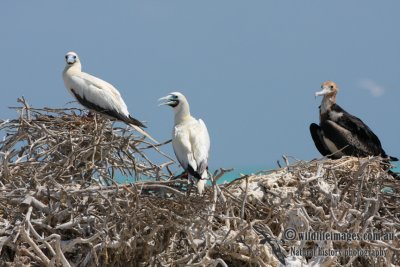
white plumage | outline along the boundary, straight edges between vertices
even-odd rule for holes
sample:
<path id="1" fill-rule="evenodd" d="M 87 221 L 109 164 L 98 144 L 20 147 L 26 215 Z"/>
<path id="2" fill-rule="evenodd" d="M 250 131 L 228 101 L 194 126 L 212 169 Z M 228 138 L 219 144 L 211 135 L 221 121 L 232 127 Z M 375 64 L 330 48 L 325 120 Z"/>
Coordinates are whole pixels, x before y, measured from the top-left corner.
<path id="1" fill-rule="evenodd" d="M 68 52 L 65 57 L 66 61 L 66 66 L 63 72 L 63 79 L 67 89 L 76 99 L 83 106 L 91 110 L 102 114 L 110 118 L 119 120 L 131 125 L 135 129 L 155 142 L 158 142 L 139 127 L 146 127 L 144 124 L 131 116 L 126 105 L 119 92 L 116 88 L 107 82 L 81 71 L 81 65 L 80 60 L 77 54 L 73 52 Z"/>
<path id="2" fill-rule="evenodd" d="M 193 179 L 193 177 L 197 179 L 197 189 L 201 195 L 203 191 L 208 178 L 208 174 L 207 171 L 210 146 L 210 137 L 205 123 L 200 119 L 196 119 L 190 115 L 190 110 L 188 102 L 183 94 L 177 92 L 173 92 L 167 96 L 159 99 L 162 100 L 166 100 L 160 105 L 168 105 L 174 108 L 175 114 L 175 124 L 173 130 L 173 136 L 172 143 L 175 154 L 180 164 L 189 174 L 189 178 Z"/>

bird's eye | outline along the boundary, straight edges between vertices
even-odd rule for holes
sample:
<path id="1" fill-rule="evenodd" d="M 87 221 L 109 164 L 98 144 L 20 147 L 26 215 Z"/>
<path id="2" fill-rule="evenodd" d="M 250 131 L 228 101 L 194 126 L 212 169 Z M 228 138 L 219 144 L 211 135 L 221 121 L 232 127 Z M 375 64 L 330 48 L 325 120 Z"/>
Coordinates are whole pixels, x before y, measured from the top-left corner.
<path id="1" fill-rule="evenodd" d="M 331 89 L 335 88 L 333 87 L 335 86 L 330 86 Z"/>
<path id="2" fill-rule="evenodd" d="M 173 100 L 174 99 L 178 99 L 178 96 L 176 95 L 172 95 Z"/>
<path id="3" fill-rule="evenodd" d="M 76 59 L 76 56 L 73 56 L 74 59 Z"/>
<path id="4" fill-rule="evenodd" d="M 67 56 L 66 54 L 65 59 L 68 59 L 68 55 Z"/>

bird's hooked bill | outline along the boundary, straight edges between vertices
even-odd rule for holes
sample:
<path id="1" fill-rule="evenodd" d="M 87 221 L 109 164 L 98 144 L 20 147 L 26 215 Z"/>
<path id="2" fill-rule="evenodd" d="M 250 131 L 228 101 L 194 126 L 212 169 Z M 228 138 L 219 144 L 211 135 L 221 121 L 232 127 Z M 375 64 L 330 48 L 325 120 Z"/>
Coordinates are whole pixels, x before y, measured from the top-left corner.
<path id="1" fill-rule="evenodd" d="M 330 93 L 332 92 L 328 89 L 330 88 L 324 87 L 323 90 L 319 91 L 315 93 L 315 97 L 325 95 Z"/>
<path id="2" fill-rule="evenodd" d="M 166 101 L 161 103 L 157 106 L 167 105 L 174 104 L 175 101 L 173 101 L 172 96 L 173 95 L 167 95 L 167 96 L 159 98 L 158 101 Z"/>

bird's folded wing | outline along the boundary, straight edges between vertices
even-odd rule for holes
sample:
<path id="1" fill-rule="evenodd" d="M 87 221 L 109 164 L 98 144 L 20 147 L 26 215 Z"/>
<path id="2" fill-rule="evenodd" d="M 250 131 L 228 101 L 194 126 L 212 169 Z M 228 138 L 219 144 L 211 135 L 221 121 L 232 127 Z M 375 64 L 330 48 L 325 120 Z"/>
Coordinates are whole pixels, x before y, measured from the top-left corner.
<path id="1" fill-rule="evenodd" d="M 139 132 L 157 144 L 159 142 L 142 129 L 139 127 L 129 122 L 129 113 L 126 105 L 119 93 L 112 85 L 100 79 L 85 73 L 81 75 L 75 75 L 71 77 L 72 84 L 68 86 L 74 91 L 72 92 L 80 103 L 88 108 L 111 117 L 128 123 Z"/>
<path id="2" fill-rule="evenodd" d="M 89 82 L 95 86 L 103 90 L 105 90 L 109 93 L 119 101 L 122 100 L 121 94 L 120 93 L 114 86 L 107 82 L 101 79 L 87 73 L 83 72 L 81 72 L 80 75 L 80 77 L 88 82 Z"/>
<path id="3" fill-rule="evenodd" d="M 173 139 L 172 143 L 175 155 L 182 167 L 187 170 L 190 164 L 190 166 L 194 169 L 192 170 L 197 170 L 197 163 L 194 159 L 193 154 L 192 145 L 190 141 L 190 128 L 186 127 L 177 127 L 175 126 L 174 130 Z"/>
<path id="4" fill-rule="evenodd" d="M 343 112 L 343 116 L 342 116 L 335 121 L 335 123 L 351 132 L 356 138 L 359 142 L 368 147 L 368 153 L 370 154 L 377 155 L 381 154 L 383 150 L 379 139 L 365 123 L 360 119 L 348 113 L 337 105 L 335 108 L 342 112 Z"/>
<path id="5" fill-rule="evenodd" d="M 83 78 L 79 76 L 72 76 L 71 79 L 72 82 L 71 89 L 83 99 L 87 102 L 86 106 L 99 112 L 109 111 L 113 111 L 117 113 L 122 114 L 125 116 L 130 113 L 128 113 L 126 105 L 120 97 L 116 97 L 115 93 L 107 87 L 103 87 L 98 83 L 93 83 L 92 79 Z"/>
<path id="6" fill-rule="evenodd" d="M 326 156 L 333 153 L 329 150 L 329 149 L 324 140 L 323 133 L 323 132 L 320 126 L 314 123 L 313 122 L 310 126 L 310 132 L 315 145 L 319 152 L 324 156 Z"/>
<path id="7" fill-rule="evenodd" d="M 320 123 L 325 136 L 335 144 L 338 149 L 343 149 L 343 153 L 346 155 L 350 155 L 360 157 L 364 157 L 372 155 L 380 155 L 379 148 L 374 144 L 362 139 L 356 134 L 346 129 L 339 124 L 330 120 Z"/>
<path id="8" fill-rule="evenodd" d="M 194 122 L 191 128 L 191 133 L 190 135 L 193 153 L 193 156 L 197 164 L 198 168 L 198 173 L 201 174 L 204 172 L 208 165 L 208 161 L 210 146 L 210 139 L 208 131 L 206 126 L 204 122 L 200 119 Z"/>

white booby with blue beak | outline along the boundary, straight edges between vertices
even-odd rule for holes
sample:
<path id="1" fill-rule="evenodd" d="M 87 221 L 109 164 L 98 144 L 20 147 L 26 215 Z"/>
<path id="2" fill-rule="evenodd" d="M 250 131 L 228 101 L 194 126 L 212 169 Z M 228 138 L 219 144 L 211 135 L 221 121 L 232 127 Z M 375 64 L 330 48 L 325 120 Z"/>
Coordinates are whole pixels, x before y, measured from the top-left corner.
<path id="1" fill-rule="evenodd" d="M 114 86 L 96 77 L 81 71 L 82 68 L 80 60 L 78 56 L 75 52 L 68 52 L 65 56 L 66 66 L 63 72 L 63 79 L 67 89 L 76 99 L 79 103 L 88 109 L 104 115 L 109 118 L 122 121 L 132 126 L 139 132 L 153 141 L 157 143 L 158 142 L 142 129 L 146 127 L 144 124 L 131 116 L 126 105 L 119 92 Z"/>
<path id="2" fill-rule="evenodd" d="M 340 106 L 336 104 L 336 95 L 339 89 L 334 81 L 326 81 L 321 86 L 322 90 L 315 93 L 315 96 L 323 96 L 322 102 L 320 108 L 320 125 L 313 123 L 310 126 L 310 131 L 314 142 L 317 148 L 322 155 L 335 159 L 345 156 L 367 157 L 368 156 L 380 156 L 385 159 L 395 161 L 399 159 L 388 156 L 383 149 L 379 139 L 363 121 L 343 110 Z"/>
<path id="3" fill-rule="evenodd" d="M 180 164 L 189 174 L 189 179 L 193 179 L 193 176 L 197 181 L 197 186 L 199 194 L 203 193 L 205 185 L 208 179 L 208 175 L 207 171 L 208 167 L 208 161 L 210 146 L 210 137 L 206 126 L 203 120 L 192 117 L 190 113 L 189 103 L 184 95 L 178 92 L 174 92 L 166 96 L 159 99 L 159 101 L 165 101 L 159 105 L 169 105 L 174 109 L 175 115 L 175 121 L 173 131 L 173 136 L 172 143 L 175 154 Z"/>

